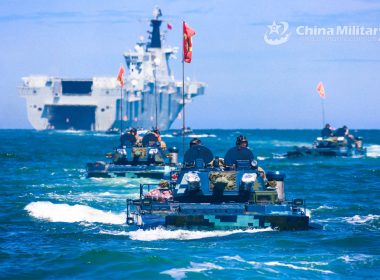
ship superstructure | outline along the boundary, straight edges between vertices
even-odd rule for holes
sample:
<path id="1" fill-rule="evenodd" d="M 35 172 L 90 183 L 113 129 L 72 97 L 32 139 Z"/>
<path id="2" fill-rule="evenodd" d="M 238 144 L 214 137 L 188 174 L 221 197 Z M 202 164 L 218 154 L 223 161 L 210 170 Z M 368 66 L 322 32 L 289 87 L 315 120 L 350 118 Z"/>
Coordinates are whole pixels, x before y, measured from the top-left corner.
<path id="1" fill-rule="evenodd" d="M 128 69 L 123 89 L 114 77 L 95 77 L 88 79 L 72 79 L 44 76 L 31 76 L 22 78 L 22 84 L 19 88 L 20 96 L 25 97 L 27 102 L 28 118 L 32 126 L 38 130 L 52 129 L 63 130 L 71 129 L 78 130 L 106 131 L 113 128 L 118 128 L 122 118 L 124 127 L 140 127 L 148 129 L 155 127 L 157 114 L 157 124 L 159 129 L 164 130 L 169 128 L 183 108 L 182 91 L 182 81 L 176 81 L 169 64 L 170 59 L 174 59 L 179 48 L 163 46 L 165 33 L 160 30 L 162 22 L 160 18 L 162 14 L 159 8 L 155 8 L 153 13 L 154 17 L 150 21 L 151 30 L 147 41 L 141 39 L 135 46 L 133 51 L 124 52 L 124 57 Z M 194 97 L 205 93 L 205 83 L 186 80 L 185 85 L 185 104 L 191 103 Z M 122 106 L 119 105 L 122 99 Z"/>

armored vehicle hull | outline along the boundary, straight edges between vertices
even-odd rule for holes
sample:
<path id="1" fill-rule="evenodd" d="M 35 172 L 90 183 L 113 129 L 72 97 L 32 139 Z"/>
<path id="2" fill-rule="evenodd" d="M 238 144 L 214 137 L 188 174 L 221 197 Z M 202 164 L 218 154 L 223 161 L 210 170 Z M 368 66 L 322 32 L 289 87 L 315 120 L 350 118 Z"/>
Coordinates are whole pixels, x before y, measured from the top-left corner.
<path id="1" fill-rule="evenodd" d="M 89 178 L 93 177 L 104 178 L 127 177 L 129 176 L 149 178 L 160 179 L 170 179 L 170 174 L 178 168 L 174 166 L 164 165 L 120 165 L 111 163 L 109 164 L 102 162 L 97 162 L 95 163 L 88 163 L 86 168 L 87 172 L 87 177 Z"/>
<path id="2" fill-rule="evenodd" d="M 309 217 L 305 215 L 305 209 L 301 209 L 296 205 L 292 203 L 288 204 L 270 205 L 256 205 L 248 203 L 227 203 L 217 204 L 177 203 L 173 202 L 161 203 L 144 200 L 140 205 L 138 201 L 130 202 L 140 209 L 139 213 L 145 213 L 136 216 L 130 215 L 129 218 L 138 221 L 136 225 L 144 229 L 149 228 L 164 227 L 175 228 L 227 230 L 238 229 L 263 228 L 272 228 L 282 230 L 305 230 L 309 229 Z M 131 219 L 129 223 L 133 223 Z"/>

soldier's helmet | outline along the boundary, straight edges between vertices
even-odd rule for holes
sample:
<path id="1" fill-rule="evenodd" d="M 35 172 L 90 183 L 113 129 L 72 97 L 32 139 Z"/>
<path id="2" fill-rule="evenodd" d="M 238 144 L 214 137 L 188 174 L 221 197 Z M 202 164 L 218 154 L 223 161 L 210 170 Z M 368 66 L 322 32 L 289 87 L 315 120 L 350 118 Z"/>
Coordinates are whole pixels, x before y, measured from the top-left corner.
<path id="1" fill-rule="evenodd" d="M 240 146 L 244 141 L 247 145 L 248 148 L 248 140 L 245 136 L 241 135 L 237 137 L 236 142 L 236 146 Z"/>
<path id="2" fill-rule="evenodd" d="M 193 138 L 190 142 L 190 147 L 197 146 L 197 145 L 201 145 L 201 140 L 197 138 Z"/>

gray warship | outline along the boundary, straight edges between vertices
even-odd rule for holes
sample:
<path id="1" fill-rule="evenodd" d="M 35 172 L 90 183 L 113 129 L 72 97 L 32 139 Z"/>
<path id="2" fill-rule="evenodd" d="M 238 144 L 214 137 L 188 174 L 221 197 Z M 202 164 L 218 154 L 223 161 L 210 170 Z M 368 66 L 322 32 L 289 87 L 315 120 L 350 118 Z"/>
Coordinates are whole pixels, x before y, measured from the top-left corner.
<path id="1" fill-rule="evenodd" d="M 69 78 L 45 76 L 30 76 L 22 78 L 22 83 L 18 90 L 20 96 L 26 99 L 28 119 L 33 127 L 37 130 L 53 129 L 58 130 L 75 130 L 108 131 L 119 127 L 122 119 L 122 127 L 139 127 L 149 129 L 155 126 L 156 109 L 159 121 L 157 127 L 161 130 L 167 130 L 179 115 L 183 107 L 182 92 L 182 82 L 175 79 L 169 63 L 171 59 L 176 59 L 177 47 L 164 46 L 167 31 L 161 31 L 161 26 L 163 22 L 161 10 L 155 6 L 150 24 L 151 29 L 147 41 L 142 36 L 132 51 L 128 51 L 124 53 L 127 70 L 124 87 L 122 89 L 115 76 L 111 77 L 95 77 L 88 79 Z M 184 87 L 185 105 L 192 102 L 194 97 L 204 94 L 206 83 L 186 79 Z"/>

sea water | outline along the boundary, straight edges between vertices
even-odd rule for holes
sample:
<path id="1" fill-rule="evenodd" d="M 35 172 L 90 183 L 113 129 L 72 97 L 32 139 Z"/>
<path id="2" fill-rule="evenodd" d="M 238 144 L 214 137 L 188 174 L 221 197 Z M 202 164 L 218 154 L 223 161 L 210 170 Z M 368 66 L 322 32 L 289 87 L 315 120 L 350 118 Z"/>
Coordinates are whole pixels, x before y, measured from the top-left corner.
<path id="1" fill-rule="evenodd" d="M 304 198 L 312 222 L 319 224 L 322 228 L 305 231 L 279 231 L 272 229 L 259 229 L 220 231 L 200 231 L 156 229 L 131 231 L 125 224 L 125 201 L 129 198 L 138 198 L 139 183 L 158 182 L 152 179 L 123 178 L 101 179 L 87 179 L 85 175 L 86 163 L 101 160 L 106 161 L 105 154 L 118 145 L 118 136 L 87 132 L 66 132 L 22 130 L 0 130 L 0 176 L 1 180 L 0 213 L 0 278 L 28 279 L 47 278 L 182 279 L 260 279 L 296 278 L 311 279 L 379 278 L 380 267 L 380 130 L 364 130 L 351 132 L 362 137 L 368 150 L 366 157 L 333 157 L 329 158 L 317 157 L 287 159 L 281 156 L 295 146 L 310 145 L 320 132 L 313 130 L 201 130 L 193 132 L 217 155 L 223 157 L 228 148 L 233 146 L 237 136 L 242 134 L 249 138 L 249 145 L 264 170 L 278 170 L 287 174 L 285 187 L 287 199 Z M 163 134 L 167 145 L 182 148 L 182 137 L 171 137 L 170 131 Z"/>

